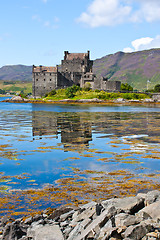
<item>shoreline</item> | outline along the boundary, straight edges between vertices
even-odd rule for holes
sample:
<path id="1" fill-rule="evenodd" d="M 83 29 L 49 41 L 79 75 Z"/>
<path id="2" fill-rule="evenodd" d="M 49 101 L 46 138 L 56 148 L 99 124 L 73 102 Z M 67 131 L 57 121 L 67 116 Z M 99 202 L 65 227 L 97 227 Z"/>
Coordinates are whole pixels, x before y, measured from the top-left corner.
<path id="1" fill-rule="evenodd" d="M 160 221 L 159 223 L 160 215 L 160 191 L 154 190 L 147 193 L 139 193 L 135 196 L 120 198 L 111 198 L 100 202 L 90 201 L 89 203 L 75 207 L 73 206 L 62 206 L 56 209 L 47 209 L 34 216 L 23 217 L 15 220 L 6 216 L 0 219 L 0 239 L 5 240 L 11 239 L 14 240 L 58 240 L 121 240 L 156 240 L 160 239 Z"/>
<path id="2" fill-rule="evenodd" d="M 76 100 L 72 99 L 52 100 L 33 99 L 24 99 L 20 98 L 22 99 L 7 99 L 0 102 L 17 103 L 29 103 L 46 104 L 87 104 L 110 105 L 114 104 L 114 105 L 118 104 L 125 105 L 130 105 L 134 104 L 139 105 L 137 104 L 152 105 L 154 104 L 159 105 L 160 103 L 160 101 L 155 101 L 151 99 L 137 100 L 116 99 L 112 100 L 108 100 L 92 99 L 80 99 Z"/>

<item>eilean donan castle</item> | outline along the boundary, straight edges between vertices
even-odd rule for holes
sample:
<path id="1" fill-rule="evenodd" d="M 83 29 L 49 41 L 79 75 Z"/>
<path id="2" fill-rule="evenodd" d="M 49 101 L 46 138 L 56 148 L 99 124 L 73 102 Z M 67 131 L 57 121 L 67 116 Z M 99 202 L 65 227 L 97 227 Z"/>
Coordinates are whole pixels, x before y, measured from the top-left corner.
<path id="1" fill-rule="evenodd" d="M 32 72 L 33 84 L 33 96 L 43 96 L 48 93 L 54 89 L 65 88 L 73 85 L 73 84 L 81 86 L 79 87 L 84 87 L 86 83 L 90 83 L 91 89 L 96 89 L 108 91 L 119 91 L 121 83 L 118 81 L 108 81 L 108 79 L 101 77 L 97 77 L 92 71 L 93 62 L 90 58 L 90 50 L 86 53 L 70 53 L 66 50 L 64 53 L 64 60 L 61 61 L 61 66 L 52 67 L 42 66 L 33 66 Z"/>

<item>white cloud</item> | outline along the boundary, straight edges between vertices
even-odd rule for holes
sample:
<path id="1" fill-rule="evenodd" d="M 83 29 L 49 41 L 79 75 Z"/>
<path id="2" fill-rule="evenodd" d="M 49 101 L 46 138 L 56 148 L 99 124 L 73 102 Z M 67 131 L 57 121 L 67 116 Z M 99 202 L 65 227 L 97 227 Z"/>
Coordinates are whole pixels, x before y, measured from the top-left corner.
<path id="1" fill-rule="evenodd" d="M 42 0 L 43 3 L 47 3 L 48 0 Z"/>
<path id="2" fill-rule="evenodd" d="M 84 11 L 76 21 L 81 22 L 91 27 L 108 26 L 110 26 L 118 24 L 125 22 L 137 22 L 148 21 L 146 22 L 160 21 L 160 0 L 92 0 L 91 4 L 90 4 L 85 12 Z"/>
<path id="3" fill-rule="evenodd" d="M 79 18 L 77 19 L 78 21 L 86 24 L 92 27 L 104 26 L 108 26 L 118 24 L 123 22 L 127 16 L 129 16 L 131 9 L 129 5 L 124 5 L 118 0 L 94 0 L 88 8 L 86 12 L 83 12 Z"/>
<path id="4" fill-rule="evenodd" d="M 123 52 L 129 53 L 134 51 L 132 48 L 128 47 L 127 47 L 123 49 Z"/>
<path id="5" fill-rule="evenodd" d="M 128 47 L 123 49 L 124 52 L 131 52 L 145 50 L 155 48 L 160 48 L 160 35 L 159 35 L 154 38 L 147 37 L 143 38 L 137 39 L 131 42 L 131 44 L 133 48 Z"/>

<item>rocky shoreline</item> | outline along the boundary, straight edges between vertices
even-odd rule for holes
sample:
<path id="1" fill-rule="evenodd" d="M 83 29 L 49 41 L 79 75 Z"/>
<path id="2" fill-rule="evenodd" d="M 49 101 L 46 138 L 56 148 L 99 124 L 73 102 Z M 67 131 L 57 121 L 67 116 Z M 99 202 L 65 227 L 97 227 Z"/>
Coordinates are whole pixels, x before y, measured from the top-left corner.
<path id="1" fill-rule="evenodd" d="M 75 100 L 71 99 L 55 100 L 31 99 L 25 99 L 19 96 L 14 96 L 10 99 L 7 99 L 2 101 L 2 102 L 19 103 L 42 103 L 55 104 L 59 103 L 66 104 L 64 103 L 75 104 L 73 103 L 78 104 L 98 104 L 134 104 L 132 103 L 136 104 L 140 103 L 141 104 L 155 104 L 160 103 L 160 101 L 155 99 L 149 98 L 138 100 L 128 100 L 121 98 L 116 99 L 112 100 L 101 100 L 97 98 L 89 99 L 81 99 Z"/>
<path id="2" fill-rule="evenodd" d="M 153 240 L 160 239 L 160 191 L 156 190 L 146 193 L 148 194 L 140 193 L 136 197 L 114 198 L 97 203 L 93 202 L 77 207 L 61 207 L 55 210 L 46 210 L 39 214 L 33 217 L 21 218 L 14 221 L 5 216 L 0 221 L 0 228 L 1 232 L 0 239 L 4 240 L 79 240 Z"/>

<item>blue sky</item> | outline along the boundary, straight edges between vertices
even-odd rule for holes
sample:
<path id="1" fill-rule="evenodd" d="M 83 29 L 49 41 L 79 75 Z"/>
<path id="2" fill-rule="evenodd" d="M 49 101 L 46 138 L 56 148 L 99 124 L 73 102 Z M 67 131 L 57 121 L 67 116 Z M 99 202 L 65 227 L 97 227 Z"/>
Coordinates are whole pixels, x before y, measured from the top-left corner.
<path id="1" fill-rule="evenodd" d="M 28 65 L 46 65 L 50 66 L 60 64 L 65 49 L 71 52 L 84 52 L 91 51 L 91 58 L 94 59 L 120 51 L 128 52 L 160 47 L 160 0 L 67 0 L 7 0 L 1 1 L 0 28 L 0 67 L 7 65 L 21 64 Z"/>

